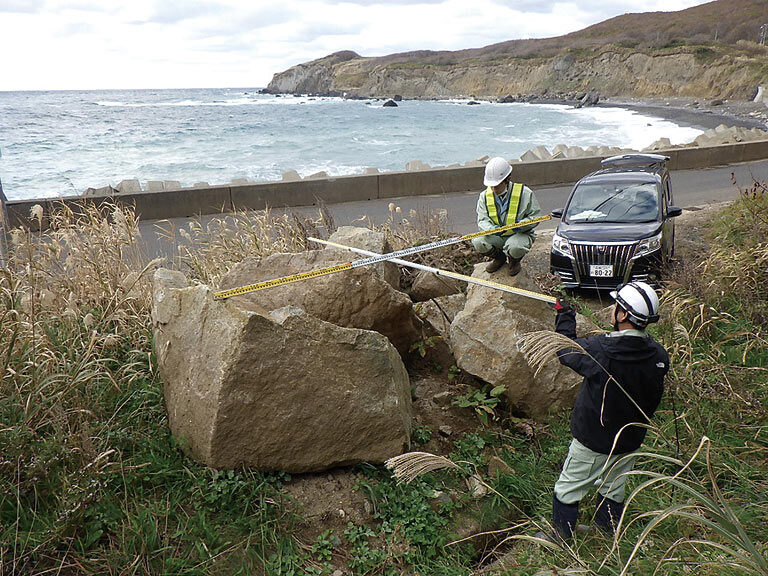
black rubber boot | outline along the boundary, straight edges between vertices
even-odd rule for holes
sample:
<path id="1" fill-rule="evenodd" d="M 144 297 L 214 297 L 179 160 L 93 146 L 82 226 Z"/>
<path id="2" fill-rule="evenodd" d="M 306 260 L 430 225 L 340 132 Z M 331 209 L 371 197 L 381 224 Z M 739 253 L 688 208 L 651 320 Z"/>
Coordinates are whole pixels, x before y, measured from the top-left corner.
<path id="1" fill-rule="evenodd" d="M 622 514 L 624 508 L 624 504 L 613 500 L 606 497 L 600 496 L 601 500 L 598 504 L 595 515 L 595 524 L 600 530 L 611 533 L 614 533 Z"/>
<path id="2" fill-rule="evenodd" d="M 506 260 L 506 256 L 502 251 L 494 249 L 489 255 L 492 259 L 485 268 L 486 272 L 491 273 L 495 272 L 501 268 L 505 264 Z"/>
<path id="3" fill-rule="evenodd" d="M 521 270 L 521 258 L 515 258 L 509 257 L 509 276 L 516 276 Z"/>
<path id="4" fill-rule="evenodd" d="M 555 532 L 558 537 L 566 541 L 572 538 L 574 530 L 576 529 L 579 509 L 579 503 L 569 504 L 565 504 L 558 500 L 557 496 L 553 496 L 553 517 L 552 521 Z"/>

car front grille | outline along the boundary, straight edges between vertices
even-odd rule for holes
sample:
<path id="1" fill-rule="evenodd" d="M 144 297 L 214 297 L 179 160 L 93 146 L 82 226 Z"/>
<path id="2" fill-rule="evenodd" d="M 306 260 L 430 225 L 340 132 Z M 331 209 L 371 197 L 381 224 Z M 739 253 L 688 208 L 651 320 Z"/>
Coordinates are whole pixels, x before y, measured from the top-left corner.
<path id="1" fill-rule="evenodd" d="M 627 271 L 630 261 L 634 255 L 637 243 L 619 244 L 592 244 L 571 242 L 572 250 L 578 272 L 583 281 L 589 278 L 589 265 L 613 265 L 613 272 L 614 278 L 623 278 Z"/>

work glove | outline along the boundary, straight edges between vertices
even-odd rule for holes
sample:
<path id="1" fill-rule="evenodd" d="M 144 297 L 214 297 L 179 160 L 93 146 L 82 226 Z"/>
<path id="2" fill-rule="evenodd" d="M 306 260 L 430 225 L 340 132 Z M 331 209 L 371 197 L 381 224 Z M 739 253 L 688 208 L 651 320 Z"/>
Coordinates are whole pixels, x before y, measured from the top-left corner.
<path id="1" fill-rule="evenodd" d="M 573 310 L 568 301 L 563 299 L 557 298 L 555 305 L 555 309 L 558 314 L 568 312 Z"/>

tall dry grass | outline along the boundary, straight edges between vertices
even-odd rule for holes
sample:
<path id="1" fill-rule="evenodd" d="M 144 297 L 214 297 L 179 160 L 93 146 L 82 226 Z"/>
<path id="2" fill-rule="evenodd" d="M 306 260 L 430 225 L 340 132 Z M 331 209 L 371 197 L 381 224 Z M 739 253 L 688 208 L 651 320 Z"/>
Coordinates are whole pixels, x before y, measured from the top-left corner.
<path id="1" fill-rule="evenodd" d="M 177 228 L 170 222 L 158 224 L 159 233 L 169 241 L 178 244 L 178 255 L 173 264 L 201 282 L 214 286 L 236 264 L 249 257 L 262 258 L 277 252 L 300 252 L 308 249 L 307 238 L 311 236 L 326 238 L 336 229 L 333 217 L 322 203 L 315 217 L 310 217 L 294 212 L 276 212 L 268 208 L 260 211 L 241 211 L 208 219 L 198 218 L 190 220 L 186 227 Z"/>
<path id="2" fill-rule="evenodd" d="M 64 206 L 50 215 L 50 228 L 42 233 L 17 228 L 10 233 L 7 265 L 0 275 L 0 348 L 3 354 L 0 369 L 0 443 L 3 447 L 0 469 L 2 528 L 0 538 L 3 566 L 10 567 L 10 573 L 21 573 L 65 541 L 67 533 L 102 485 L 102 472 L 115 465 L 116 452 L 100 432 L 105 415 L 94 412 L 94 399 L 129 386 L 138 379 L 152 380 L 149 310 L 149 273 L 155 264 L 143 257 L 139 243 L 138 222 L 131 211 L 110 204 L 99 209 L 89 205 L 76 212 Z M 34 206 L 31 216 L 43 222 L 42 206 Z M 51 506 L 57 510 L 54 516 L 47 516 Z M 7 517 L 9 510 L 15 510 L 15 517 Z"/>

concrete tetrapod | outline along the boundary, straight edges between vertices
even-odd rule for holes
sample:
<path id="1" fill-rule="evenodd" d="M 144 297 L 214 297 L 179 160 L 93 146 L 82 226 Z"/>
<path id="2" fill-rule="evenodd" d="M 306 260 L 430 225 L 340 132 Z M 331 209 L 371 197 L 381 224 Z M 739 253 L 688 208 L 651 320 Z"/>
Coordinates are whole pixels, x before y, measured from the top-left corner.
<path id="1" fill-rule="evenodd" d="M 201 463 L 218 469 L 248 465 L 263 470 L 280 470 L 293 473 L 316 471 L 363 461 L 380 463 L 408 448 L 411 429 L 411 406 L 409 378 L 401 359 L 387 338 L 375 332 L 338 326 L 311 316 L 295 306 L 286 306 L 263 314 L 239 308 L 236 300 L 216 301 L 206 285 L 190 285 L 182 273 L 160 269 L 154 275 L 152 312 L 158 363 L 164 382 L 164 394 L 171 430 L 186 452 Z"/>

